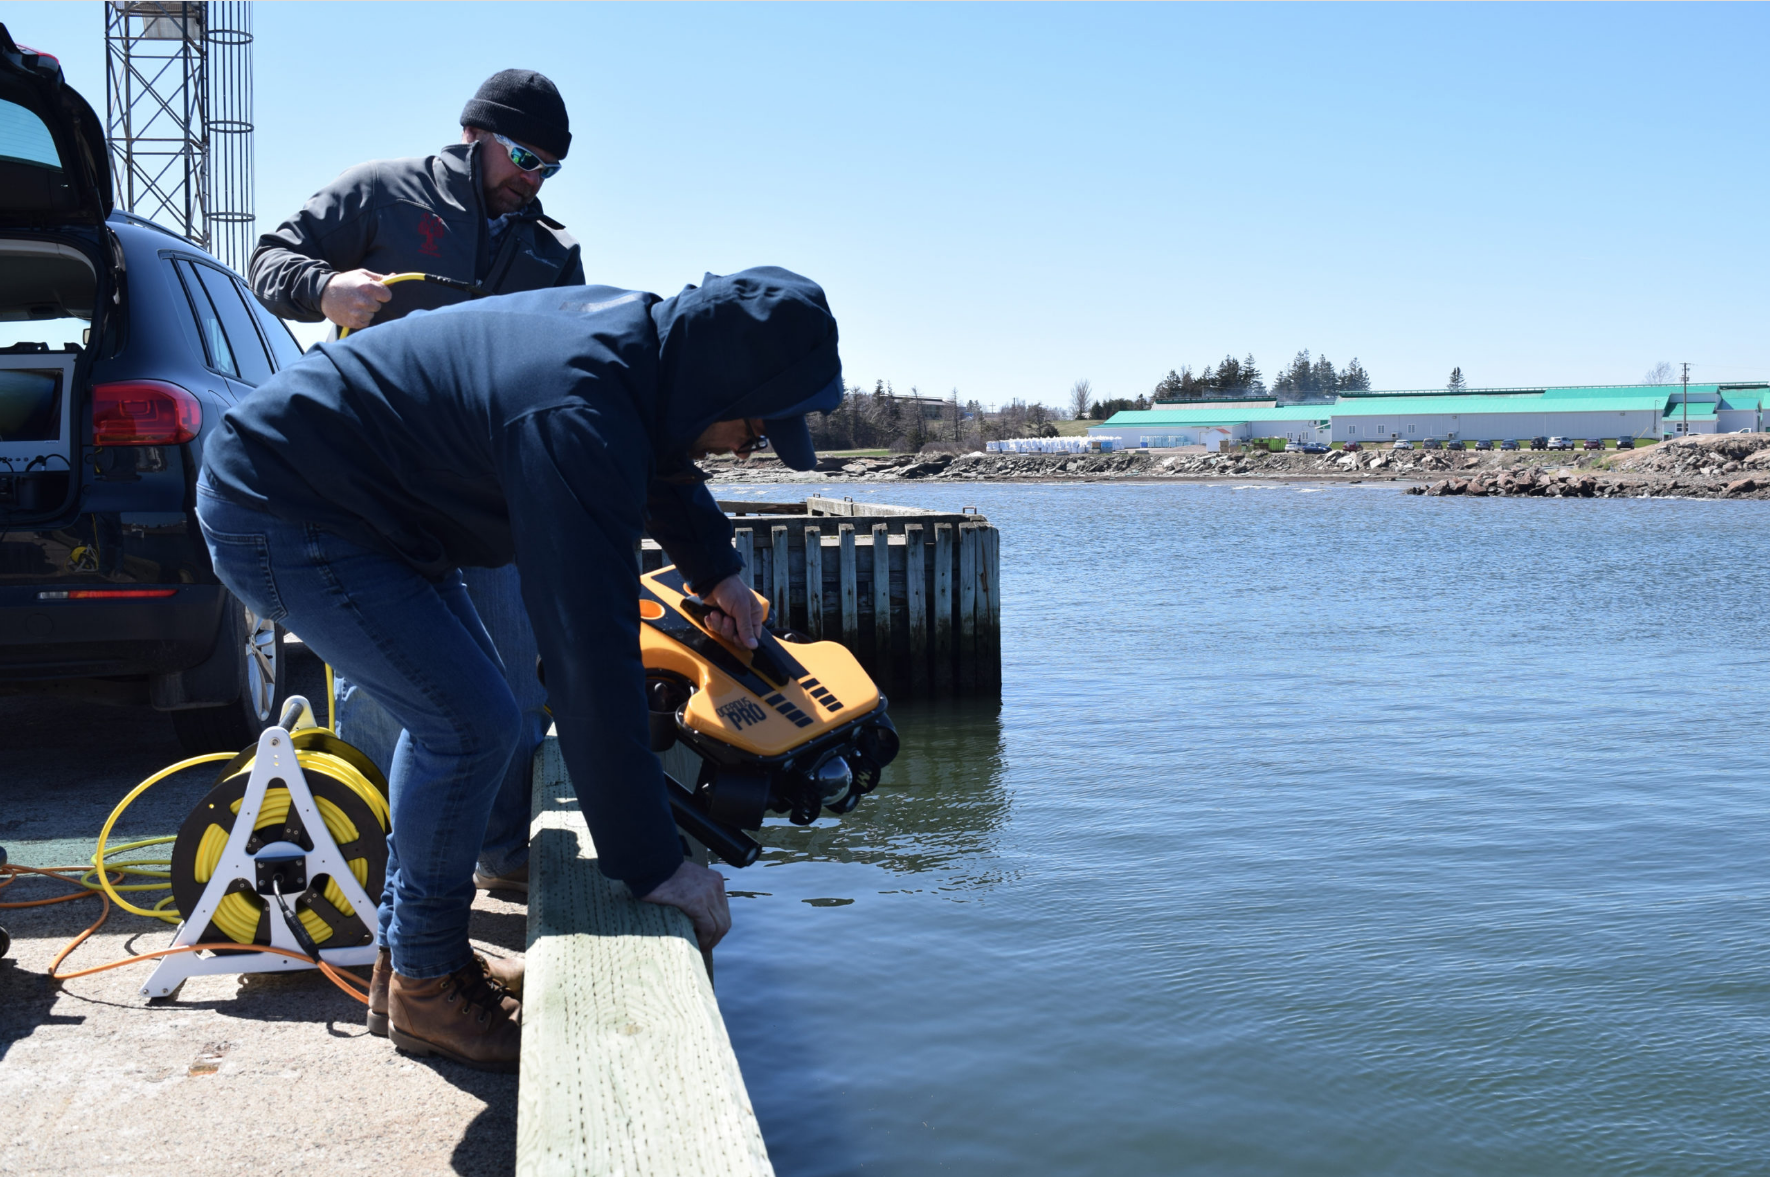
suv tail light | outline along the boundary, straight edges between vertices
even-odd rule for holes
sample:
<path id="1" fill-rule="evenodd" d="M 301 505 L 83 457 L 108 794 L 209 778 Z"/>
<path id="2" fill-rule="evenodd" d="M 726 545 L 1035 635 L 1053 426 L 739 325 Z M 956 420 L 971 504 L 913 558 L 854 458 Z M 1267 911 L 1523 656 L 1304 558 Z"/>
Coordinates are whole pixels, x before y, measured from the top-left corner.
<path id="1" fill-rule="evenodd" d="M 170 383 L 153 380 L 135 380 L 95 385 L 93 392 L 94 444 L 101 446 L 156 445 L 179 444 L 193 440 L 199 433 L 202 421 L 202 405 L 189 391 Z"/>

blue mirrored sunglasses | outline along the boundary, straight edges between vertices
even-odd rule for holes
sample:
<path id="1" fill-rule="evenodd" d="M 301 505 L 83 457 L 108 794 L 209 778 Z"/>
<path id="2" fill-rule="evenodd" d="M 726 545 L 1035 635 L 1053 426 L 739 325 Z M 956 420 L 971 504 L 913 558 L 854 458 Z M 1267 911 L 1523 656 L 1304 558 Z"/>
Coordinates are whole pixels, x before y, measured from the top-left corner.
<path id="1" fill-rule="evenodd" d="M 543 180 L 550 179 L 558 173 L 563 166 L 562 162 L 546 163 L 535 153 L 500 134 L 493 133 L 493 137 L 505 147 L 512 163 L 524 172 L 538 172 Z"/>

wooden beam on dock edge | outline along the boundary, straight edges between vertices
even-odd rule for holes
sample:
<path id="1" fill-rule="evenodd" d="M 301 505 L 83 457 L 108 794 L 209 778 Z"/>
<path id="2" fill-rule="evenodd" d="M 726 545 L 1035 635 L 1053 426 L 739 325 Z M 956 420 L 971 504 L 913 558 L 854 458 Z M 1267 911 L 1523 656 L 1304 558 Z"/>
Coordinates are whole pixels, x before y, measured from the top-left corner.
<path id="1" fill-rule="evenodd" d="M 554 736 L 537 749 L 533 776 L 530 889 L 515 1171 L 520 1177 L 587 1177 L 617 1173 L 633 1177 L 700 1177 L 705 1174 L 772 1177 L 771 1163 L 687 916 L 671 908 L 639 902 L 598 870 L 594 846 Z"/>

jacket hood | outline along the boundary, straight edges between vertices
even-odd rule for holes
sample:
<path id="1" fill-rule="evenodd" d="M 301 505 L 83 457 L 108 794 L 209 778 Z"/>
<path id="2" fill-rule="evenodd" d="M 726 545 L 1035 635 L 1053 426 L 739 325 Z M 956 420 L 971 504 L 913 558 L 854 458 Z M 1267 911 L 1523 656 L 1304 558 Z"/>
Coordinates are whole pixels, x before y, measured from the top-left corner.
<path id="1" fill-rule="evenodd" d="M 773 418 L 811 399 L 840 375 L 837 325 L 820 286 L 808 279 L 778 267 L 757 267 L 726 276 L 706 275 L 701 286 L 689 286 L 677 295 L 654 305 L 651 312 L 660 342 L 658 417 L 654 438 L 662 471 L 678 470 L 689 462 L 689 447 L 706 427 L 718 421 L 748 417 Z"/>

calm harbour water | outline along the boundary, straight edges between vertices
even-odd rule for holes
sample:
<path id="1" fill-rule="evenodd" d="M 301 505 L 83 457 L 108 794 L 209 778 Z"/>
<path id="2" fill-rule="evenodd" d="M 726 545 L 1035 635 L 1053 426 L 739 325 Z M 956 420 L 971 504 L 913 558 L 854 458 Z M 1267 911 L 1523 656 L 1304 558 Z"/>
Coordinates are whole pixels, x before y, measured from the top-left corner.
<path id="1" fill-rule="evenodd" d="M 1770 1169 L 1770 648 L 1770 510 L 1757 502 L 1420 499 L 1381 488 L 1003 484 L 830 489 L 836 495 L 948 509 L 974 504 L 1003 530 L 1004 686 L 1002 701 L 894 705 L 906 748 L 879 791 L 848 819 L 770 831 L 766 862 L 731 875 L 735 930 L 719 952 L 719 999 L 780 1174 L 921 1174 L 1760 1174 Z M 744 486 L 718 493 L 781 500 L 789 488 Z"/>

